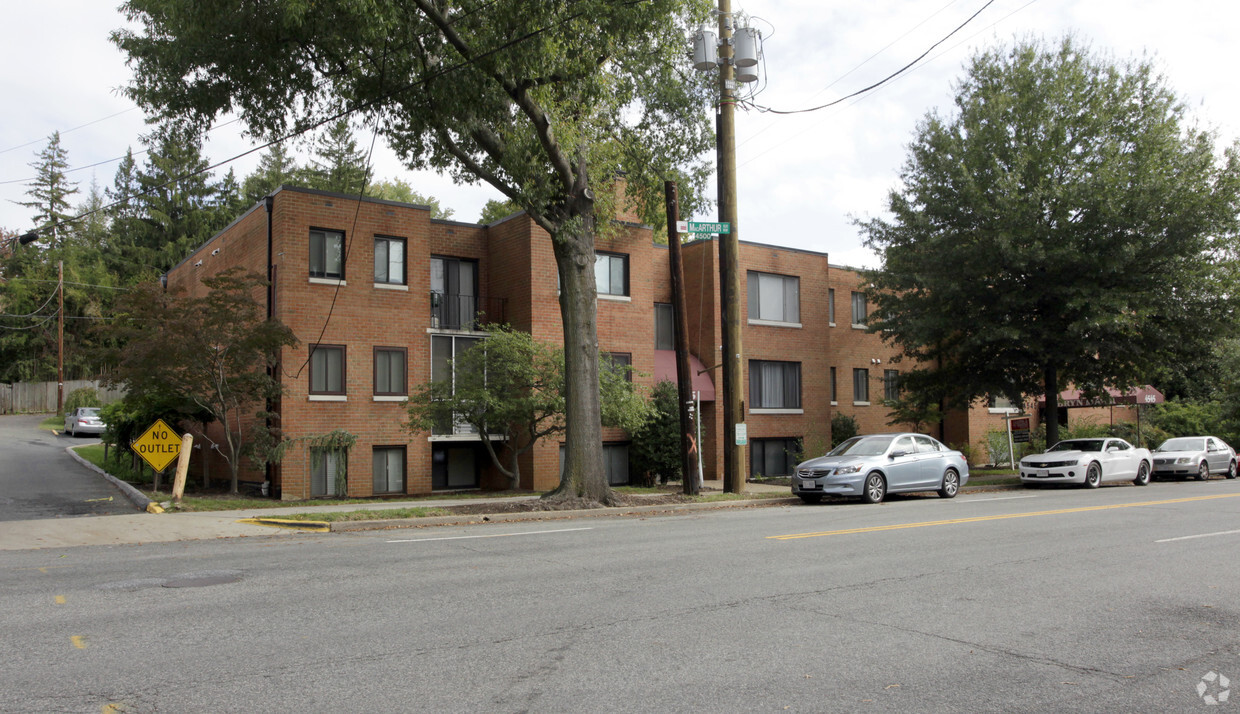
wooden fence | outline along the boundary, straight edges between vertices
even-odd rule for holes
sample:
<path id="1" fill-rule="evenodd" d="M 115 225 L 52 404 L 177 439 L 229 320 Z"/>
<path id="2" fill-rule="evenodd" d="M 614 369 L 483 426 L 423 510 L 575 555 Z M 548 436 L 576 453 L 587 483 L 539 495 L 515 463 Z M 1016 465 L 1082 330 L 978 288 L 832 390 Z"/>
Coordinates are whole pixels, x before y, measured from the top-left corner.
<path id="1" fill-rule="evenodd" d="M 55 413 L 57 405 L 57 382 L 52 382 L 0 384 L 0 414 L 33 413 Z M 66 400 L 74 390 L 84 387 L 96 388 L 101 401 L 105 404 L 117 401 L 126 393 L 122 390 L 101 388 L 99 380 L 72 380 L 64 382 L 63 393 Z"/>

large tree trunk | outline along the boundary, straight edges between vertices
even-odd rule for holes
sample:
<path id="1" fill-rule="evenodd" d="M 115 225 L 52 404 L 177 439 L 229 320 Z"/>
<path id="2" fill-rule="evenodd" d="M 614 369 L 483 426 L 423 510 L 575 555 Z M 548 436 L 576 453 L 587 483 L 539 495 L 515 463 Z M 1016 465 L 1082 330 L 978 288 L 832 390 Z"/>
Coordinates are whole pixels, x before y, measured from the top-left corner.
<path id="1" fill-rule="evenodd" d="M 563 472 L 559 486 L 545 497 L 562 500 L 578 498 L 610 505 L 615 497 L 608 484 L 603 462 L 597 326 L 597 291 L 595 278 L 594 219 L 592 203 L 586 198 L 578 198 L 577 217 L 568 228 L 552 236 L 560 280 L 560 306 L 564 329 L 566 420 L 566 443 Z"/>
<path id="2" fill-rule="evenodd" d="M 1059 441 L 1058 404 L 1059 390 L 1057 380 L 1057 369 L 1052 366 L 1047 366 L 1044 371 L 1045 387 L 1045 408 L 1043 419 L 1046 425 L 1046 447 L 1049 448 Z"/>

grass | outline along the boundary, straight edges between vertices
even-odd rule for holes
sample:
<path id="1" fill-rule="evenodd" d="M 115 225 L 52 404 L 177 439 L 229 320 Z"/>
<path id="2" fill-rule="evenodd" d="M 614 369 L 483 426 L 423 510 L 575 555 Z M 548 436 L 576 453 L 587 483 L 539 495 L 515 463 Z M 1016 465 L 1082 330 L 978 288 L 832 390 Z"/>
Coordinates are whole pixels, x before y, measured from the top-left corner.
<path id="1" fill-rule="evenodd" d="M 451 515 L 450 511 L 444 508 L 428 507 L 408 507 L 404 508 L 339 512 L 304 513 L 281 515 L 281 519 L 304 521 L 334 522 L 421 518 L 446 515 Z"/>
<path id="2" fill-rule="evenodd" d="M 39 429 L 58 432 L 63 430 L 64 426 L 64 418 L 58 415 L 53 415 L 44 419 L 38 426 Z"/>
<path id="3" fill-rule="evenodd" d="M 788 493 L 780 492 L 757 492 L 735 493 L 715 493 L 700 495 L 693 497 L 693 501 L 705 503 L 727 501 L 750 500 L 757 500 L 777 498 L 786 498 L 791 496 L 790 490 Z"/>

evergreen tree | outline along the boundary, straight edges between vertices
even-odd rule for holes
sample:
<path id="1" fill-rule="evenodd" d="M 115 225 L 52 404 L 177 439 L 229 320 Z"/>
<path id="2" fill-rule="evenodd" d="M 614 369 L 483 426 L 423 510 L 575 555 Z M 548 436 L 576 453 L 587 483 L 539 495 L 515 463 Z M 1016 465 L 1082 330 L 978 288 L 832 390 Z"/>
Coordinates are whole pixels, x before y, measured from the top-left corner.
<path id="1" fill-rule="evenodd" d="M 245 205 L 252 205 L 258 202 L 284 184 L 305 184 L 304 170 L 298 166 L 295 160 L 285 149 L 283 143 L 274 143 L 261 155 L 258 165 L 253 173 L 246 177 L 243 183 L 242 192 Z"/>
<path id="2" fill-rule="evenodd" d="M 64 240 L 65 222 L 70 218 L 68 197 L 78 192 L 76 184 L 68 180 L 65 172 L 69 167 L 66 150 L 61 146 L 59 132 L 54 132 L 49 138 L 48 144 L 38 155 L 38 160 L 29 165 L 38 172 L 33 182 L 29 184 L 26 193 L 32 200 L 18 204 L 35 210 L 33 221 L 40 234 L 40 245 L 44 247 L 56 246 Z"/>
<path id="3" fill-rule="evenodd" d="M 348 120 L 344 118 L 330 125 L 318 138 L 308 174 L 308 181 L 311 188 L 342 193 L 359 193 L 364 190 L 372 175 L 365 152 L 359 149 Z"/>

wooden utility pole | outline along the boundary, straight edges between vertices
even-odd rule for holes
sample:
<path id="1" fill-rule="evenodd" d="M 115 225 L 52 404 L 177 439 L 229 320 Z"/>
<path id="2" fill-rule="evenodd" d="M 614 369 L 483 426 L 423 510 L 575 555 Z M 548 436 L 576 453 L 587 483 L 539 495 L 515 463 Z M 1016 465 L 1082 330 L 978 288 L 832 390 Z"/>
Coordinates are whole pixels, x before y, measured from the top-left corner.
<path id="1" fill-rule="evenodd" d="M 735 87 L 732 44 L 733 22 L 730 0 L 719 0 L 720 57 L 720 97 L 717 115 L 717 173 L 719 220 L 730 224 L 730 233 L 719 235 L 720 276 L 724 421 L 723 447 L 724 459 L 724 492 L 739 493 L 745 489 L 744 447 L 738 444 L 738 425 L 744 429 L 742 350 L 742 316 L 740 312 L 739 237 L 736 180 L 735 128 Z"/>
<path id="2" fill-rule="evenodd" d="M 700 492 L 695 459 L 699 446 L 695 444 L 693 435 L 695 414 L 693 414 L 692 375 L 689 358 L 688 333 L 681 244 L 677 228 L 679 217 L 677 186 L 674 181 L 665 181 L 665 190 L 668 242 L 669 246 L 676 360 L 681 440 L 681 463 L 683 491 L 686 495 L 695 495 Z"/>
<path id="3" fill-rule="evenodd" d="M 59 263 L 58 293 L 59 297 L 58 324 L 58 362 L 57 413 L 63 416 L 64 396 L 63 391 L 64 385 L 63 362 L 63 330 L 64 326 L 63 265 L 63 259 Z"/>

